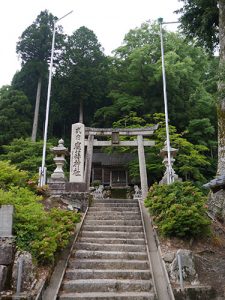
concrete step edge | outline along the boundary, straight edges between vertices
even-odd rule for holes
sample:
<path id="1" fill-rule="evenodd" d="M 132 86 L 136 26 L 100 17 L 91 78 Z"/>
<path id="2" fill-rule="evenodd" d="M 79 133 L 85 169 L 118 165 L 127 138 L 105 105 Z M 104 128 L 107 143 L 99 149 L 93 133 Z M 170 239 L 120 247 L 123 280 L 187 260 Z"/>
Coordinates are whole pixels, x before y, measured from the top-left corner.
<path id="1" fill-rule="evenodd" d="M 81 292 L 85 291 L 90 292 L 106 292 L 110 290 L 113 291 L 128 291 L 126 290 L 135 291 L 144 291 L 149 292 L 152 288 L 152 281 L 150 280 L 124 279 L 72 279 L 74 280 L 65 279 L 62 286 L 62 290 L 68 291 Z"/>
<path id="2" fill-rule="evenodd" d="M 86 243 L 88 242 L 91 244 L 106 245 L 112 245 L 116 244 L 114 242 L 118 243 L 118 245 L 145 245 L 145 239 L 143 238 L 135 238 L 131 239 L 123 238 L 98 238 L 98 240 L 95 239 L 97 238 L 87 237 L 80 237 L 78 242 L 80 243 L 82 242 Z M 106 242 L 107 240 L 107 243 L 99 243 L 102 242 Z"/>
<path id="3" fill-rule="evenodd" d="M 96 250 L 98 251 L 94 250 L 75 250 L 76 255 L 77 254 L 82 253 L 86 254 L 90 253 L 103 254 L 115 254 L 116 256 L 116 254 L 120 255 L 118 254 L 137 255 L 147 255 L 146 251 L 139 252 L 141 251 L 136 252 L 132 252 L 126 251 L 127 252 L 121 251 L 106 251 Z"/>
<path id="4" fill-rule="evenodd" d="M 86 246 L 84 245 L 90 246 L 101 247 L 103 249 L 106 247 L 115 247 L 115 249 L 117 245 L 119 247 L 123 246 L 124 248 L 128 248 L 132 246 L 132 247 L 136 248 L 135 247 L 139 249 L 140 248 L 146 249 L 145 248 L 145 244 L 134 244 L 120 243 L 116 244 L 106 243 L 102 244 L 104 243 L 97 243 L 97 241 L 94 243 L 89 243 L 84 241 L 80 241 L 75 244 L 75 249 L 76 247 L 76 245 L 83 246 L 81 245 Z"/>
<path id="5" fill-rule="evenodd" d="M 119 273 L 127 272 L 142 273 L 147 273 L 151 274 L 150 270 L 142 269 L 144 270 L 134 269 L 95 269 L 97 270 L 89 269 L 78 269 L 68 268 L 66 272 L 66 273 L 68 272 L 72 272 L 76 273 L 81 272 L 81 273 L 90 272 L 94 272 L 101 273 L 99 272 L 106 273 L 104 272 L 108 273 L 106 272 L 114 273 L 118 272 Z"/>
<path id="6" fill-rule="evenodd" d="M 65 299 L 82 299 L 86 300 L 87 299 L 94 300 L 101 299 L 105 299 L 109 298 L 109 300 L 130 300 L 128 299 L 135 300 L 155 300 L 155 294 L 152 292 L 103 292 L 75 293 L 70 293 L 62 292 L 61 291 L 59 300 L 60 299 L 64 300 Z"/>

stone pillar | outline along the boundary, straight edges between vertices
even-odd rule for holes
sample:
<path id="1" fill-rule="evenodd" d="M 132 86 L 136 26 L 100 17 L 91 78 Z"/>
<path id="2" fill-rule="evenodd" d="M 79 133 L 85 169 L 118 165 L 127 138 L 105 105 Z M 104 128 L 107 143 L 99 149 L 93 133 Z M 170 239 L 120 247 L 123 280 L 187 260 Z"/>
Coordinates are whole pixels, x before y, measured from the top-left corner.
<path id="1" fill-rule="evenodd" d="M 84 177 L 85 179 L 87 190 L 88 191 L 90 186 L 91 172 L 92 167 L 93 149 L 94 136 L 93 135 L 89 135 L 88 138 L 88 142 L 86 154 L 85 169 Z"/>
<path id="2" fill-rule="evenodd" d="M 140 174 L 141 184 L 142 196 L 143 200 L 147 197 L 148 191 L 147 173 L 146 168 L 145 155 L 144 150 L 143 137 L 142 135 L 138 135 L 137 137 L 138 147 L 139 166 Z"/>
<path id="3" fill-rule="evenodd" d="M 72 125 L 71 140 L 71 147 L 70 168 L 70 182 L 72 182 L 79 183 L 84 182 L 84 148 L 85 132 L 85 128 L 83 124 L 81 123 L 77 123 Z"/>

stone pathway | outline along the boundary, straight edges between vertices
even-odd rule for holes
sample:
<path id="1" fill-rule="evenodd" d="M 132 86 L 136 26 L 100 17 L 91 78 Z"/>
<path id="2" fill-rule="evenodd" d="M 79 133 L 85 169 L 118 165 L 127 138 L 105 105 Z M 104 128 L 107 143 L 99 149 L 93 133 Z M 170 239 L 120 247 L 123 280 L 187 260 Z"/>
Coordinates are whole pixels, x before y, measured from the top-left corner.
<path id="1" fill-rule="evenodd" d="M 60 300 L 74 299 L 79 300 L 99 300 L 108 299 L 123 300 L 151 300 L 156 299 L 153 284 L 148 258 L 139 205 L 137 200 L 107 199 L 95 200 L 92 206 L 90 207 L 74 250 L 69 262 L 61 287 L 59 295 Z"/>

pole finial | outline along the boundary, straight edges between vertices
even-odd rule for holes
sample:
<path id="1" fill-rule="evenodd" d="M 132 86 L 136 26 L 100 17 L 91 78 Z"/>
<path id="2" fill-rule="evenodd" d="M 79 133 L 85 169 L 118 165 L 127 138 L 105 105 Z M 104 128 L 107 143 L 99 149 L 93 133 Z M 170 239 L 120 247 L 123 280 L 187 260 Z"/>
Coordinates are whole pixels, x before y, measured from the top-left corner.
<path id="1" fill-rule="evenodd" d="M 158 19 L 158 23 L 161 24 L 163 23 L 163 18 L 161 17 L 159 18 Z"/>

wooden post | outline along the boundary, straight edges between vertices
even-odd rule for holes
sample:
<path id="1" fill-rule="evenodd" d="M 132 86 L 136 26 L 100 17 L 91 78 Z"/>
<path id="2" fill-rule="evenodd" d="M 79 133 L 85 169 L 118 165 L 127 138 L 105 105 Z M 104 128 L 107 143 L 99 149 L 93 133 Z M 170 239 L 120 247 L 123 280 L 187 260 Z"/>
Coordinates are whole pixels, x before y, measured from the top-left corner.
<path id="1" fill-rule="evenodd" d="M 126 187 L 130 186 L 129 185 L 128 178 L 128 171 L 126 169 L 125 173 L 126 179 Z"/>
<path id="2" fill-rule="evenodd" d="M 92 167 L 93 149 L 94 136 L 93 135 L 89 135 L 88 138 L 88 142 L 86 154 L 85 169 L 84 176 L 86 184 L 87 192 L 89 189 L 90 185 L 91 173 Z"/>
<path id="3" fill-rule="evenodd" d="M 138 147 L 139 166 L 140 173 L 141 185 L 142 195 L 143 201 L 146 197 L 148 192 L 148 186 L 147 177 L 146 166 L 145 157 L 143 141 L 143 136 L 141 135 L 137 135 Z"/>
<path id="4" fill-rule="evenodd" d="M 110 186 L 112 189 L 112 170 L 110 170 Z"/>
<path id="5" fill-rule="evenodd" d="M 93 183 L 95 179 L 95 175 L 94 168 L 92 168 L 92 181 Z"/>
<path id="6" fill-rule="evenodd" d="M 104 167 L 102 167 L 102 185 L 104 185 Z"/>

